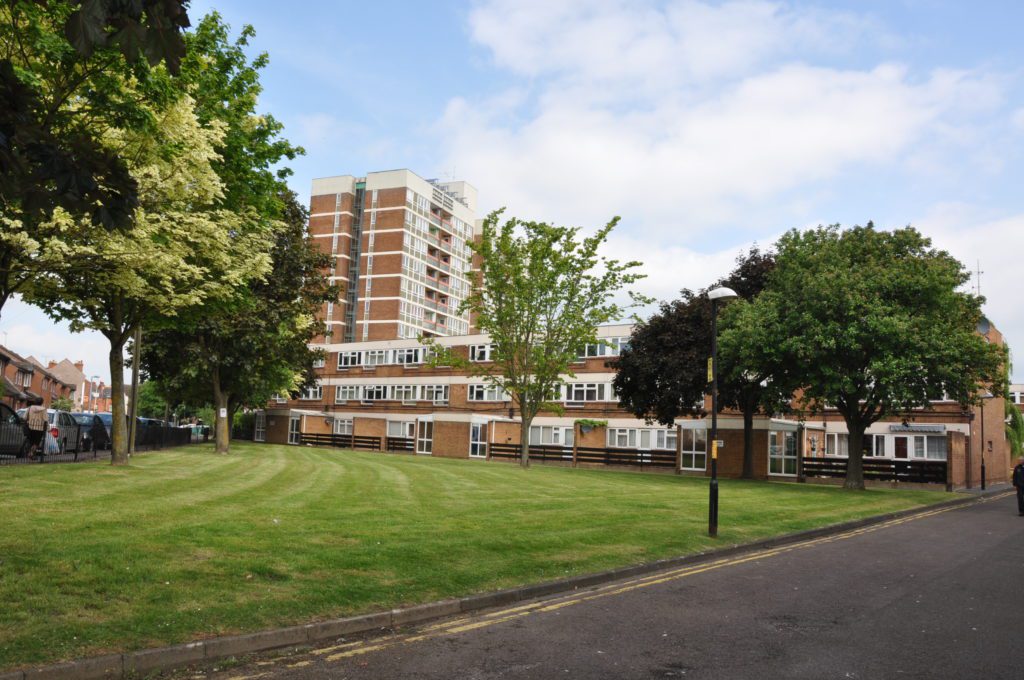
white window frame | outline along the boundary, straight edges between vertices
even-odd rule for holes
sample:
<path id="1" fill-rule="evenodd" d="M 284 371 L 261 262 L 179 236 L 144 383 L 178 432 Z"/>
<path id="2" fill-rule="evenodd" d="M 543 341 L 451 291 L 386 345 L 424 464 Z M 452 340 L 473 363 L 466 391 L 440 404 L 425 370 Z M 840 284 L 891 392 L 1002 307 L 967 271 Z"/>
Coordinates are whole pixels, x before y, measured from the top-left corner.
<path id="1" fill-rule="evenodd" d="M 390 385 L 391 400 L 406 402 L 413 402 L 417 401 L 419 390 L 417 385 L 409 384 Z"/>
<path id="2" fill-rule="evenodd" d="M 314 386 L 305 388 L 299 393 L 299 399 L 305 401 L 315 401 L 322 400 L 323 394 L 322 384 L 318 380 Z"/>
<path id="3" fill-rule="evenodd" d="M 768 476 L 779 476 L 792 477 L 797 475 L 797 450 L 796 433 L 791 431 L 779 431 L 771 430 L 768 434 Z"/>
<path id="4" fill-rule="evenodd" d="M 476 383 L 467 385 L 467 400 L 475 402 L 499 402 L 506 401 L 505 392 L 498 387 L 487 383 Z"/>
<path id="5" fill-rule="evenodd" d="M 416 421 L 387 421 L 386 428 L 386 436 L 392 438 L 407 438 L 411 439 L 415 437 L 416 429 Z"/>
<path id="6" fill-rule="evenodd" d="M 420 420 L 418 424 L 416 435 L 416 453 L 422 455 L 432 455 L 432 446 L 433 424 L 433 420 Z"/>
<path id="7" fill-rule="evenodd" d="M 333 422 L 333 434 L 340 435 L 352 435 L 354 426 L 352 418 L 335 418 Z"/>
<path id="8" fill-rule="evenodd" d="M 339 370 L 345 370 L 353 367 L 357 367 L 361 365 L 361 352 L 357 351 L 338 352 L 338 361 L 337 365 Z"/>
<path id="9" fill-rule="evenodd" d="M 336 388 L 335 403 L 338 404 L 346 403 L 349 401 L 359 401 L 361 398 L 361 392 L 360 385 L 337 385 Z"/>
<path id="10" fill-rule="evenodd" d="M 488 362 L 492 361 L 493 348 L 493 344 L 478 344 L 469 346 L 469 360 L 472 362 Z"/>
<path id="11" fill-rule="evenodd" d="M 429 385 L 422 385 L 421 399 L 425 401 L 429 401 L 435 404 L 446 404 L 449 402 L 450 392 L 448 385 L 434 384 Z"/>
<path id="12" fill-rule="evenodd" d="M 680 460 L 680 468 L 684 470 L 703 471 L 707 469 L 708 450 L 708 432 L 706 428 L 683 428 L 680 446 L 681 455 Z"/>
<path id="13" fill-rule="evenodd" d="M 362 388 L 362 393 L 361 400 L 365 402 L 386 401 L 388 398 L 388 385 L 364 385 Z"/>
<path id="14" fill-rule="evenodd" d="M 266 442 L 266 416 L 265 412 L 257 411 L 254 417 L 254 441 L 261 442 Z"/>
<path id="15" fill-rule="evenodd" d="M 470 434 L 469 457 L 477 459 L 487 457 L 486 425 L 481 423 L 471 423 L 470 428 Z"/>
<path id="16" fill-rule="evenodd" d="M 539 425 L 531 425 L 529 436 L 529 441 L 530 445 L 546 446 L 558 446 L 570 448 L 574 445 L 574 427 Z"/>
<path id="17" fill-rule="evenodd" d="M 301 422 L 302 416 L 297 416 L 293 415 L 289 417 L 287 442 L 291 445 L 297 445 L 301 443 Z"/>
<path id="18" fill-rule="evenodd" d="M 389 363 L 389 350 L 364 350 L 362 353 L 362 366 L 365 368 L 386 365 Z"/>

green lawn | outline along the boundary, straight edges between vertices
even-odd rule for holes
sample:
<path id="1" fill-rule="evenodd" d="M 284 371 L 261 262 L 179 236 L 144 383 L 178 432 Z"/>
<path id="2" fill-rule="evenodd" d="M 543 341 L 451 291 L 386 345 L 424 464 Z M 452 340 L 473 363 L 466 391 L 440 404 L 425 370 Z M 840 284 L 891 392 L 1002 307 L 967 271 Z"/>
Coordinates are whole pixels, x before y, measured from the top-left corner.
<path id="1" fill-rule="evenodd" d="M 0 468 L 0 669 L 334 617 L 490 590 L 640 562 L 935 502 L 946 497 L 940 493 L 887 491 L 847 492 L 831 487 L 723 481 L 719 540 L 706 539 L 707 484 L 705 479 L 534 466 L 527 472 L 509 464 L 235 443 L 230 456 L 217 456 L 206 446 L 136 456 L 131 466 L 115 469 L 106 464 L 49 465 Z"/>

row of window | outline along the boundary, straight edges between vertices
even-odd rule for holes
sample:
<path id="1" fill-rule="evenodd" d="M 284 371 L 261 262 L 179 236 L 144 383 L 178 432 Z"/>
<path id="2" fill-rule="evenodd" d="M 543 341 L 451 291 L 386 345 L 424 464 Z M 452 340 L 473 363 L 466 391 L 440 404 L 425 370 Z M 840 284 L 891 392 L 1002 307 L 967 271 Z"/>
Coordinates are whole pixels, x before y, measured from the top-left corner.
<path id="1" fill-rule="evenodd" d="M 407 348 L 338 352 L 337 366 L 339 370 L 355 367 L 370 367 L 386 365 L 416 365 L 424 363 L 428 359 L 427 348 L 419 347 Z"/>
<path id="2" fill-rule="evenodd" d="M 947 456 L 946 450 L 947 444 L 945 435 L 932 436 L 926 435 L 899 435 L 865 434 L 863 441 L 863 455 L 872 457 L 909 458 L 935 460 L 946 460 Z M 825 452 L 826 456 L 849 457 L 849 435 L 842 433 L 827 433 L 825 439 Z M 812 437 L 812 453 L 817 445 Z"/>
<path id="3" fill-rule="evenodd" d="M 408 402 L 417 401 L 427 401 L 435 403 L 447 403 L 449 399 L 449 385 L 338 385 L 336 388 L 335 403 L 345 403 L 351 401 L 382 401 L 387 400 Z"/>

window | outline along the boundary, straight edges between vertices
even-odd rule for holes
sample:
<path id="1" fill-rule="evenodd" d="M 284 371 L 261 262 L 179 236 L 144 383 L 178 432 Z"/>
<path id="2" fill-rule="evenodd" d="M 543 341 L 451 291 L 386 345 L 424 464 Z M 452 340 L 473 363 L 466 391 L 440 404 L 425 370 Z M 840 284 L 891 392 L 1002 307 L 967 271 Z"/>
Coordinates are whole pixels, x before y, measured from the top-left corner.
<path id="1" fill-rule="evenodd" d="M 360 397 L 360 389 L 358 385 L 338 385 L 336 388 L 336 403 L 344 403 L 348 401 L 357 401 Z"/>
<path id="2" fill-rule="evenodd" d="M 416 364 L 421 363 L 421 348 L 407 348 L 405 349 L 398 349 L 394 351 L 394 363 L 399 365 Z"/>
<path id="3" fill-rule="evenodd" d="M 487 443 L 485 438 L 486 426 L 482 424 L 472 423 L 470 429 L 470 442 L 469 457 L 474 458 L 485 458 L 487 453 Z"/>
<path id="4" fill-rule="evenodd" d="M 885 457 L 885 435 L 880 435 L 864 434 L 862 447 L 864 456 L 871 457 Z"/>
<path id="5" fill-rule="evenodd" d="M 707 458 L 707 430 L 703 428 L 696 429 L 683 429 L 681 447 L 681 468 L 689 470 L 705 470 Z"/>
<path id="6" fill-rule="evenodd" d="M 264 412 L 256 412 L 254 419 L 254 441 L 261 442 L 265 441 L 266 435 L 266 416 Z"/>
<path id="7" fill-rule="evenodd" d="M 322 387 L 318 381 L 315 386 L 308 387 L 302 390 L 299 397 L 302 400 L 320 400 L 322 397 Z"/>
<path id="8" fill-rule="evenodd" d="M 469 384 L 467 391 L 467 399 L 470 401 L 488 401 L 492 402 L 505 401 L 504 392 L 499 388 L 495 386 L 487 384 Z"/>
<path id="9" fill-rule="evenodd" d="M 655 448 L 675 451 L 677 443 L 677 430 L 673 428 L 672 429 L 660 430 L 656 431 L 656 437 Z"/>
<path id="10" fill-rule="evenodd" d="M 367 401 L 386 400 L 388 393 L 388 385 L 367 385 L 363 387 L 362 401 Z"/>
<path id="11" fill-rule="evenodd" d="M 946 437 L 942 436 L 927 436 L 926 457 L 931 460 L 947 460 L 947 444 Z"/>
<path id="12" fill-rule="evenodd" d="M 312 366 L 314 369 L 319 368 L 323 368 L 325 365 L 325 358 L 321 356 L 314 359 Z"/>
<path id="13" fill-rule="evenodd" d="M 600 401 L 604 401 L 605 389 L 604 383 L 571 383 L 566 385 L 566 401 L 571 402 Z"/>
<path id="14" fill-rule="evenodd" d="M 288 443 L 295 445 L 300 443 L 301 439 L 301 416 L 290 416 L 289 420 L 288 437 Z"/>
<path id="15" fill-rule="evenodd" d="M 430 455 L 432 452 L 432 439 L 433 425 L 432 421 L 420 421 L 418 424 L 418 429 L 416 441 L 416 453 L 421 454 Z"/>
<path id="16" fill-rule="evenodd" d="M 797 471 L 796 436 L 794 432 L 783 432 L 769 431 L 769 461 L 768 474 L 773 475 L 796 475 Z"/>
<path id="17" fill-rule="evenodd" d="M 848 457 L 848 434 L 842 433 L 828 433 L 826 436 L 826 456 Z"/>
<path id="18" fill-rule="evenodd" d="M 271 397 L 275 402 L 280 404 L 283 403 L 287 403 L 288 399 L 288 398 L 279 394 L 275 394 Z"/>
<path id="19" fill-rule="evenodd" d="M 416 401 L 417 397 L 418 389 L 416 385 L 395 385 L 391 386 L 392 392 L 391 399 L 398 401 Z"/>
<path id="20" fill-rule="evenodd" d="M 351 351 L 349 352 L 339 352 L 338 357 L 338 369 L 346 369 L 352 367 L 361 365 L 361 353 L 357 351 Z"/>
<path id="21" fill-rule="evenodd" d="M 422 388 L 422 396 L 423 400 L 430 401 L 437 403 L 447 403 L 449 399 L 449 385 L 424 385 Z"/>
<path id="22" fill-rule="evenodd" d="M 363 352 L 363 366 L 372 366 L 383 365 L 387 363 L 388 350 L 368 350 Z"/>
<path id="23" fill-rule="evenodd" d="M 485 362 L 492 361 L 492 356 L 493 346 L 489 344 L 485 344 L 481 345 L 471 345 L 469 349 L 469 357 L 471 362 Z"/>
<path id="24" fill-rule="evenodd" d="M 398 438 L 413 438 L 415 433 L 415 421 L 387 421 L 387 437 Z"/>
<path id="25" fill-rule="evenodd" d="M 607 431 L 607 441 L 609 447 L 626 448 L 636 448 L 637 442 L 637 430 L 632 428 L 609 428 Z"/>
<path id="26" fill-rule="evenodd" d="M 574 431 L 572 427 L 550 426 L 531 426 L 530 430 L 529 441 L 530 445 L 548 445 L 555 446 L 572 447 L 574 443 Z"/>
<path id="27" fill-rule="evenodd" d="M 617 356 L 621 353 L 621 349 L 628 345 L 628 337 L 611 337 L 599 339 L 598 343 L 587 344 L 578 352 L 578 358 L 581 359 L 608 356 Z"/>
<path id="28" fill-rule="evenodd" d="M 353 419 L 334 419 L 333 424 L 333 433 L 339 435 L 353 435 Z"/>

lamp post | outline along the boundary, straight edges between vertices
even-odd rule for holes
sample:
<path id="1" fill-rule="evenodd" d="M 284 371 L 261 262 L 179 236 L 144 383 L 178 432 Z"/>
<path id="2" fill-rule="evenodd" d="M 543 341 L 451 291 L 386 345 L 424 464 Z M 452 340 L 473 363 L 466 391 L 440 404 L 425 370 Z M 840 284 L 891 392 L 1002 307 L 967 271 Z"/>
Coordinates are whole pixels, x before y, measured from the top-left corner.
<path id="1" fill-rule="evenodd" d="M 719 301 L 724 301 L 738 297 L 734 290 L 724 287 L 720 287 L 709 291 L 708 296 L 711 301 L 712 309 L 712 342 L 710 366 L 712 389 L 712 425 L 710 438 L 711 442 L 711 476 L 709 492 L 709 524 L 708 533 L 710 537 L 717 537 L 718 523 L 718 500 L 719 492 L 717 474 L 718 437 L 717 422 L 718 400 L 718 387 L 717 378 L 718 374 L 717 357 L 717 317 Z"/>
<path id="2" fill-rule="evenodd" d="M 988 392 L 981 396 L 981 411 L 980 416 L 981 424 L 981 445 L 980 449 L 981 453 L 980 469 L 981 491 L 986 490 L 986 476 L 985 453 L 986 444 L 985 435 L 985 415 L 984 411 L 986 399 L 991 399 L 995 396 Z"/>

